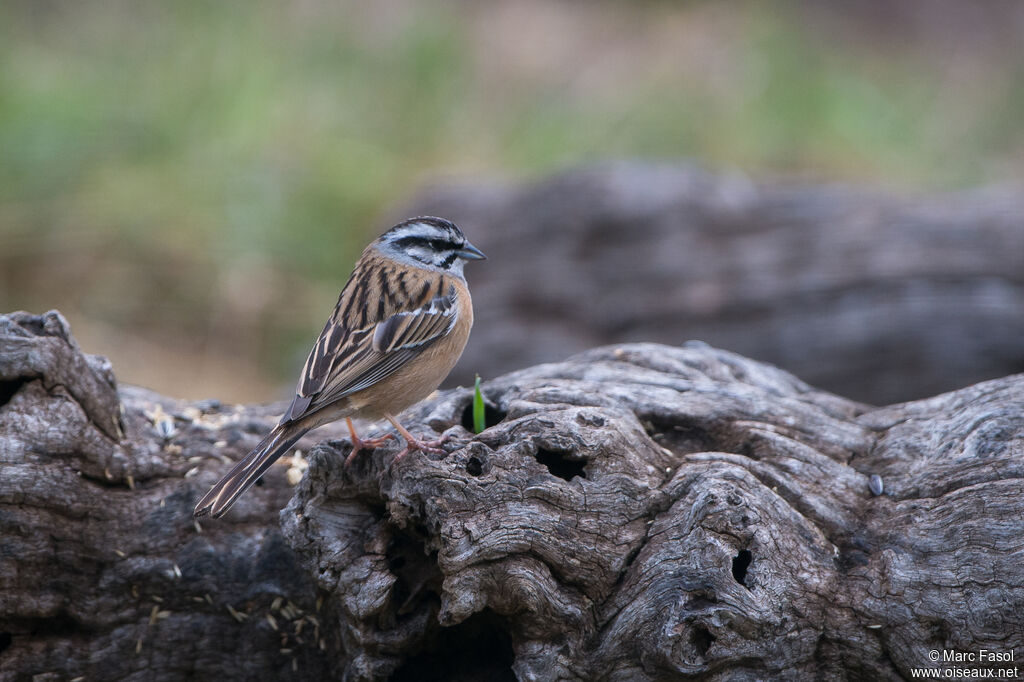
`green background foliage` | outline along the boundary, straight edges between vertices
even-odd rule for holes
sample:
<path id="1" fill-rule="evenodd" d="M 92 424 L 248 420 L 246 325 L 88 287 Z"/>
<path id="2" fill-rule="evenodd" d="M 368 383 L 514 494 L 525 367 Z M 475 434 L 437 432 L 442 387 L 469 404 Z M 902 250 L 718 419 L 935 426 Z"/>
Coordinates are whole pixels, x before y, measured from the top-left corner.
<path id="1" fill-rule="evenodd" d="M 1013 3 L 984 3 L 969 12 L 950 2 L 854 3 L 660 2 L 331 3 L 319 1 L 37 3 L 26 0 L 0 5 L 0 309 L 63 309 L 89 350 L 111 355 L 122 378 L 191 398 L 212 394 L 243 400 L 277 398 L 306 352 L 361 247 L 418 187 L 449 178 L 526 178 L 609 157 L 699 160 L 712 168 L 877 185 L 897 191 L 942 190 L 1021 177 L 1024 154 L 1024 23 Z"/>

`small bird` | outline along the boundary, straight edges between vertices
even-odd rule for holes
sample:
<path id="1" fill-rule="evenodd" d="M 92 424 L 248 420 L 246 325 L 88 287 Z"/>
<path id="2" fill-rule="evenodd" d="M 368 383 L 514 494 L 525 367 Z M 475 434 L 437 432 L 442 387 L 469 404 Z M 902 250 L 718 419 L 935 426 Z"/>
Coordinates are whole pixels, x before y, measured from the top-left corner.
<path id="1" fill-rule="evenodd" d="M 346 464 L 362 449 L 376 447 L 395 436 L 363 440 L 357 436 L 350 417 L 387 418 L 406 441 L 406 447 L 395 460 L 414 450 L 435 451 L 442 441 L 418 441 L 396 420 L 396 414 L 426 397 L 439 386 L 462 354 L 473 322 L 472 302 L 463 271 L 466 262 L 486 258 L 451 221 L 433 217 L 416 217 L 394 226 L 366 247 L 342 291 L 334 311 L 306 360 L 294 398 L 278 424 L 248 455 L 237 463 L 196 505 L 194 515 L 220 517 L 283 454 L 308 431 L 345 417 L 354 447 Z"/>

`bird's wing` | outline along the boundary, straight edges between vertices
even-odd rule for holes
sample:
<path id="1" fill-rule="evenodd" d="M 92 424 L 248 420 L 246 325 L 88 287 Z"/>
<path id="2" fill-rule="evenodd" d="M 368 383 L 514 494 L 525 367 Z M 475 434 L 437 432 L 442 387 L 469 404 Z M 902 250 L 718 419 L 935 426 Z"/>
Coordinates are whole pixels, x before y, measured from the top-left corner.
<path id="1" fill-rule="evenodd" d="M 388 377 L 422 352 L 434 342 L 449 333 L 455 324 L 458 307 L 456 287 L 449 286 L 448 292 L 433 298 L 415 309 L 398 311 L 360 329 L 348 331 L 338 321 L 338 312 L 328 323 L 307 359 L 297 393 L 282 422 L 297 420 Z"/>

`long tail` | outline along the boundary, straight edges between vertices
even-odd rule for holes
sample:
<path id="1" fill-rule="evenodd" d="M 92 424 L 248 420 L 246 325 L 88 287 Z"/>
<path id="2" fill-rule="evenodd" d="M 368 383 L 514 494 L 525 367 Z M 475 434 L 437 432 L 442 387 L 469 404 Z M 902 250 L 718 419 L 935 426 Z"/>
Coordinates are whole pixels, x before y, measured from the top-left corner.
<path id="1" fill-rule="evenodd" d="M 309 430 L 293 423 L 285 425 L 278 425 L 244 458 L 237 463 L 197 504 L 194 510 L 194 516 L 201 517 L 208 514 L 216 518 L 225 514 L 238 498 L 244 492 L 263 475 L 270 466 Z"/>

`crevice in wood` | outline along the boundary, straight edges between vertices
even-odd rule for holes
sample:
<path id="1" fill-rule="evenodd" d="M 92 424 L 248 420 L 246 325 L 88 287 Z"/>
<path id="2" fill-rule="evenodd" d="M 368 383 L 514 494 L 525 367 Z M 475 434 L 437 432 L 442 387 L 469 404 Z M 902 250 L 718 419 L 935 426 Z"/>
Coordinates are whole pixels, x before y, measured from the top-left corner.
<path id="1" fill-rule="evenodd" d="M 485 428 L 490 428 L 500 423 L 505 420 L 507 413 L 497 408 L 485 397 L 484 402 L 484 420 Z M 461 413 L 461 417 L 459 421 L 463 427 L 471 434 L 475 432 L 475 426 L 473 412 L 474 407 L 472 398 L 471 396 Z"/>
<path id="2" fill-rule="evenodd" d="M 570 457 L 571 453 L 539 447 L 535 456 L 538 462 L 544 465 L 551 474 L 566 481 L 570 481 L 577 477 L 587 479 L 585 468 L 587 464 L 586 460 L 577 460 Z"/>
<path id="3" fill-rule="evenodd" d="M 24 384 L 27 380 L 19 378 L 18 379 L 8 380 L 0 380 L 0 408 L 7 404 Z"/>
<path id="4" fill-rule="evenodd" d="M 717 639 L 704 625 L 693 625 L 690 631 L 690 642 L 701 656 L 706 656 L 712 645 Z"/>
<path id="5" fill-rule="evenodd" d="M 682 455 L 715 449 L 716 439 L 710 435 L 702 425 L 691 423 L 670 422 L 650 419 L 637 414 L 648 435 L 659 445 L 668 449 L 677 454 Z"/>
<path id="6" fill-rule="evenodd" d="M 391 682 L 474 682 L 478 680 L 501 682 L 514 682 L 517 678 L 512 668 L 515 658 L 507 621 L 488 609 L 481 612 L 452 627 L 433 630 L 433 636 L 423 643 L 423 650 L 409 658 L 390 678 Z"/>
<path id="7" fill-rule="evenodd" d="M 482 475 L 483 471 L 484 462 L 478 455 L 471 455 L 467 462 L 466 467 L 467 473 L 475 477 Z"/>
<path id="8" fill-rule="evenodd" d="M 753 555 L 748 549 L 741 549 L 732 561 L 732 575 L 735 580 L 749 590 L 751 589 L 746 581 L 748 569 L 752 563 Z"/>

